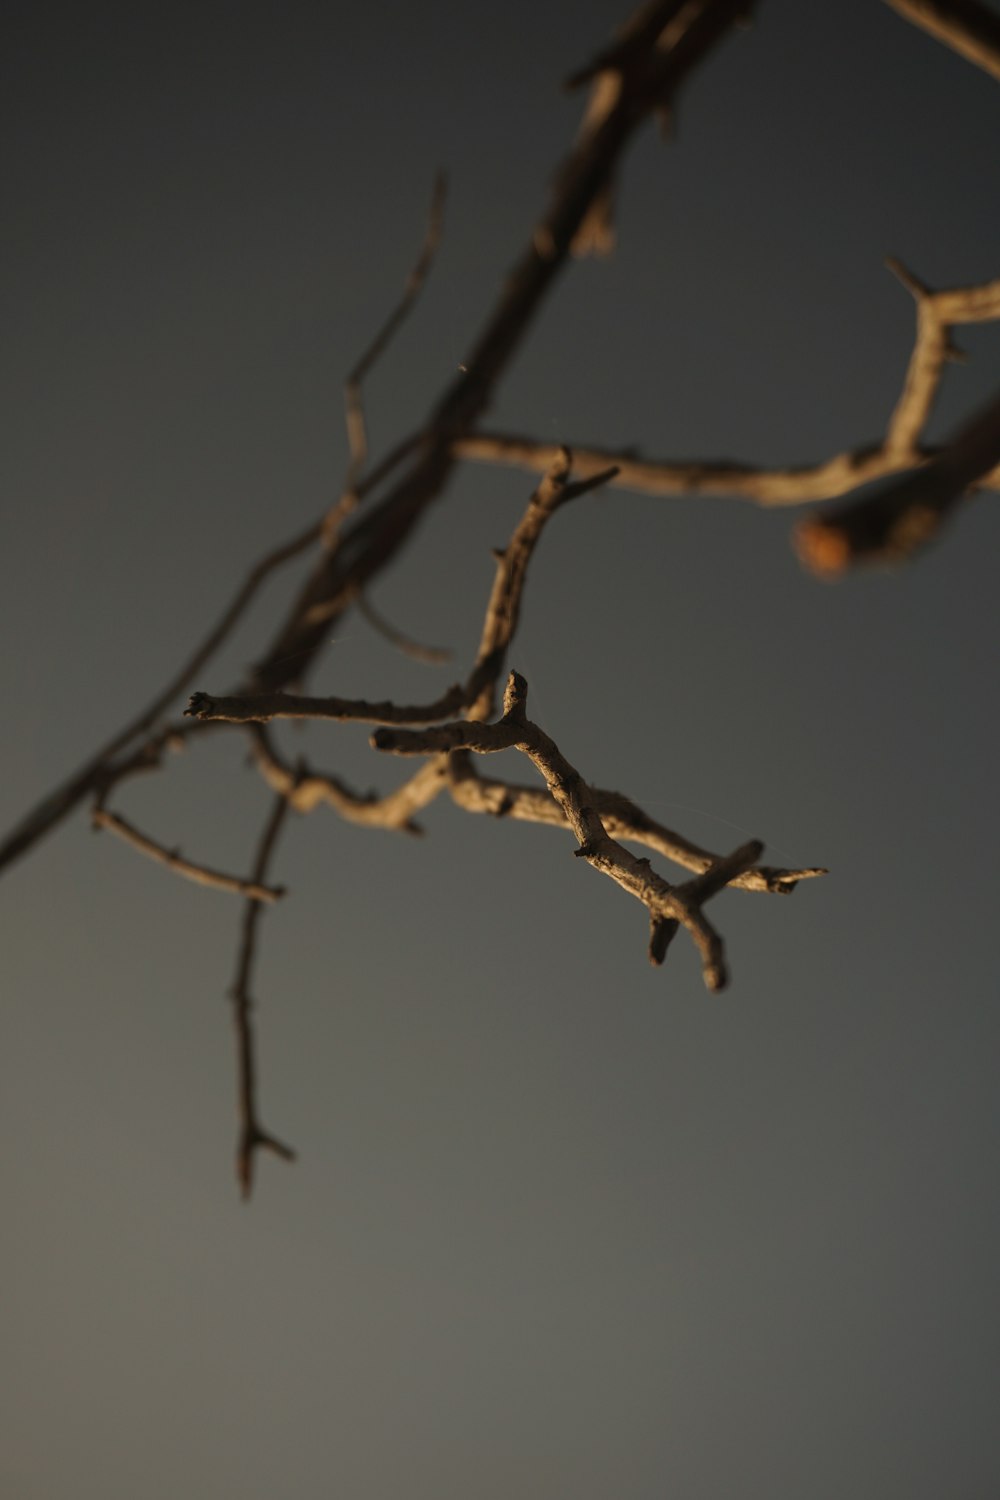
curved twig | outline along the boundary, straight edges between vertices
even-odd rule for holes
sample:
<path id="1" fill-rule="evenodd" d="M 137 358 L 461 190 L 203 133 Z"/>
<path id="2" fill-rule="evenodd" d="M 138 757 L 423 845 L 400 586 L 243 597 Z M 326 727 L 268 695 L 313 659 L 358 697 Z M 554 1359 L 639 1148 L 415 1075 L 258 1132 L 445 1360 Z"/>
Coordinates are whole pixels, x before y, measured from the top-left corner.
<path id="1" fill-rule="evenodd" d="M 265 885 L 254 879 L 247 879 L 231 875 L 185 859 L 178 850 L 168 848 L 139 830 L 120 815 L 99 806 L 92 811 L 93 827 L 110 831 L 139 852 L 165 865 L 175 873 L 194 882 L 216 889 L 241 895 L 251 900 L 270 903 L 279 899 L 286 893 L 285 888 Z"/>

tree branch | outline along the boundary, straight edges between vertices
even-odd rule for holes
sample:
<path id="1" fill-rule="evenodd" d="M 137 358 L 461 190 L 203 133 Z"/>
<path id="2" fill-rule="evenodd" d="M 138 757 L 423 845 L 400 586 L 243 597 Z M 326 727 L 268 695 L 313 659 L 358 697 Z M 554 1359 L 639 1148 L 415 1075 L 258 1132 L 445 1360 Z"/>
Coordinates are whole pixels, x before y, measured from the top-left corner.
<path id="1" fill-rule="evenodd" d="M 352 791 L 336 776 L 311 770 L 304 762 L 296 772 L 281 758 L 266 730 L 258 724 L 250 727 L 255 764 L 270 787 L 285 797 L 298 812 L 309 813 L 322 803 L 328 805 L 348 822 L 420 835 L 424 831 L 414 819 L 414 814 L 430 803 L 446 785 L 446 761 L 437 758 L 421 768 L 415 775 L 394 791 L 380 797 L 375 793 L 359 794 Z"/>
<path id="2" fill-rule="evenodd" d="M 565 828 L 570 827 L 559 804 L 543 788 L 509 783 L 479 776 L 465 752 L 456 751 L 448 759 L 448 789 L 455 804 L 468 812 Z M 716 864 L 720 856 L 711 853 L 657 822 L 621 793 L 590 786 L 591 803 L 612 839 L 634 842 L 657 851 L 676 864 L 700 874 Z M 748 891 L 789 895 L 801 881 L 829 873 L 824 867 L 785 868 L 755 865 L 728 882 L 732 887 Z"/>
<path id="3" fill-rule="evenodd" d="M 442 236 L 447 185 L 444 173 L 438 173 L 434 183 L 425 237 L 417 259 L 407 278 L 402 296 L 345 380 L 345 411 L 350 460 L 344 485 L 345 496 L 356 498 L 356 488 L 368 459 L 368 438 L 363 396 L 363 381 L 389 345 L 396 333 L 413 309 L 429 273 Z"/>
<path id="4" fill-rule="evenodd" d="M 528 756 L 542 774 L 551 795 L 580 843 L 574 853 L 608 876 L 646 906 L 651 922 L 650 956 L 653 962 L 661 962 L 674 923 L 687 928 L 701 955 L 704 982 L 711 991 L 719 990 L 728 982 L 722 940 L 702 912 L 704 902 L 755 864 L 764 846 L 757 840 L 747 843 L 684 885 L 673 887 L 652 871 L 648 859 L 639 859 L 610 837 L 595 806 L 594 793 L 546 733 L 526 718 L 527 683 L 518 673 L 509 673 L 502 718 L 490 725 L 467 720 L 424 730 L 380 728 L 371 736 L 372 747 L 392 754 L 411 755 L 469 750 L 484 754 L 515 748 Z"/>
<path id="5" fill-rule="evenodd" d="M 682 22 L 668 0 L 657 0 L 643 9 L 651 36 L 622 86 L 617 100 L 596 129 L 579 139 L 558 176 L 554 201 L 533 232 L 528 246 L 505 281 L 503 291 L 460 372 L 433 406 L 414 460 L 382 501 L 354 524 L 311 575 L 270 648 L 255 669 L 253 685 L 257 691 L 273 691 L 300 677 L 330 634 L 329 629 L 377 571 L 396 554 L 431 503 L 443 492 L 454 465 L 453 442 L 471 431 L 492 400 L 497 383 L 523 339 L 547 292 L 569 257 L 573 240 L 590 208 L 606 188 L 623 151 L 638 126 L 651 112 L 672 101 L 687 76 L 749 8 L 745 0 L 687 0 Z"/>
<path id="6" fill-rule="evenodd" d="M 934 451 L 920 445 L 948 361 L 956 357 L 950 331 L 957 326 L 1000 319 L 1000 280 L 932 292 L 895 258 L 887 266 L 915 299 L 917 314 L 915 338 L 901 394 L 880 443 L 844 451 L 816 464 L 768 468 L 736 462 L 701 461 L 674 462 L 642 459 L 634 454 L 573 444 L 574 468 L 585 477 L 613 463 L 618 472 L 608 480 L 615 487 L 661 496 L 704 495 L 746 499 L 765 507 L 790 506 L 839 497 L 874 481 L 920 467 L 934 458 Z M 457 458 L 542 471 L 552 460 L 552 444 L 517 435 L 479 430 L 456 439 L 452 450 Z M 980 475 L 981 485 L 1000 490 L 1000 469 Z"/>
<path id="7" fill-rule="evenodd" d="M 109 830 L 139 852 L 165 865 L 178 875 L 211 888 L 242 895 L 257 902 L 274 902 L 285 894 L 285 888 L 263 885 L 252 879 L 246 879 L 221 872 L 183 858 L 179 850 L 170 849 L 141 832 L 122 817 L 98 805 L 92 812 L 92 823 L 95 828 Z"/>

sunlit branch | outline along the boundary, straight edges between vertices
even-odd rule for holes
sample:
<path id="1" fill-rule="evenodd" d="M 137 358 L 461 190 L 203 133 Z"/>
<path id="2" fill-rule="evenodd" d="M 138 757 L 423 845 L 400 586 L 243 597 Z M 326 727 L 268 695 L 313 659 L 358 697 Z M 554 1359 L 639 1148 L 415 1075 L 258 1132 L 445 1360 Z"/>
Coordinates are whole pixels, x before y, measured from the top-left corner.
<path id="1" fill-rule="evenodd" d="M 724 987 L 727 977 L 722 940 L 703 913 L 703 903 L 757 862 L 764 845 L 754 840 L 716 862 L 692 880 L 674 887 L 653 871 L 647 858 L 638 858 L 610 837 L 595 806 L 593 792 L 547 734 L 526 717 L 527 683 L 519 673 L 509 673 L 502 717 L 494 724 L 463 721 L 423 730 L 380 728 L 371 736 L 372 747 L 392 754 L 418 755 L 467 750 L 485 755 L 512 748 L 526 754 L 541 773 L 550 793 L 579 842 L 575 853 L 624 888 L 648 909 L 651 924 L 650 955 L 653 962 L 661 962 L 672 922 L 687 928 L 701 956 L 704 982 L 711 991 Z"/>

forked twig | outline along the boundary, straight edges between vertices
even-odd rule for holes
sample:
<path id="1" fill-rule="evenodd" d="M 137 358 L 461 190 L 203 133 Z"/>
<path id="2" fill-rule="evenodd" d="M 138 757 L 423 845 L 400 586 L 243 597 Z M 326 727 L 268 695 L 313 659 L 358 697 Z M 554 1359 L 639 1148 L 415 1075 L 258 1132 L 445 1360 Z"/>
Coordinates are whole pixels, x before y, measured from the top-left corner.
<path id="1" fill-rule="evenodd" d="M 713 895 L 756 863 L 764 846 L 758 841 L 750 841 L 691 880 L 675 888 L 653 871 L 648 860 L 638 858 L 609 836 L 595 805 L 591 789 L 543 729 L 526 718 L 528 683 L 515 670 L 509 674 L 501 719 L 490 725 L 469 719 L 424 730 L 378 728 L 370 738 L 374 749 L 398 755 L 420 755 L 467 750 L 484 755 L 515 748 L 528 756 L 544 778 L 548 789 L 580 843 L 574 853 L 619 884 L 647 908 L 651 924 L 650 959 L 659 964 L 677 924 L 686 927 L 701 955 L 704 983 L 712 992 L 723 988 L 728 979 L 722 940 L 703 913 L 702 906 Z"/>

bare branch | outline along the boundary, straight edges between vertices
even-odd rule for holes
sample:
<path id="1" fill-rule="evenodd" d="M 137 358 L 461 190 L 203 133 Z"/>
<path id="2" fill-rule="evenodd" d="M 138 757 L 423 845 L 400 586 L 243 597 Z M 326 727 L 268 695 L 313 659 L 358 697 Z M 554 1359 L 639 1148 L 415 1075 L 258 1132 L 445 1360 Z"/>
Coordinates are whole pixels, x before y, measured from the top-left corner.
<path id="1" fill-rule="evenodd" d="M 469 812 L 569 829 L 569 825 L 559 804 L 542 787 L 513 784 L 479 776 L 464 751 L 450 755 L 448 789 L 456 805 Z M 619 841 L 634 842 L 657 851 L 676 864 L 700 874 L 708 870 L 720 858 L 654 820 L 628 798 L 619 793 L 590 786 L 590 798 L 608 833 Z M 789 895 L 800 881 L 828 874 L 824 867 L 785 868 L 754 865 L 729 882 L 732 887 L 748 891 Z"/>
<path id="2" fill-rule="evenodd" d="M 541 484 L 534 493 L 505 550 L 497 555 L 497 569 L 487 608 L 476 661 L 466 689 L 465 703 L 469 706 L 469 719 L 486 721 L 495 711 L 495 688 L 519 622 L 520 602 L 526 581 L 528 565 L 547 521 L 562 506 L 613 479 L 618 470 L 614 465 L 575 483 L 568 482 L 573 456 L 567 448 L 561 447 L 550 461 Z"/>
<path id="3" fill-rule="evenodd" d="M 201 692 L 193 694 L 184 715 L 208 722 L 264 723 L 276 718 L 347 720 L 382 723 L 421 723 L 437 721 L 471 705 L 470 718 L 486 719 L 493 710 L 495 683 L 504 666 L 507 650 L 518 623 L 520 598 L 525 583 L 528 564 L 546 522 L 556 509 L 606 482 L 616 471 L 613 467 L 576 483 L 568 483 L 571 456 L 565 448 L 559 450 L 543 481 L 534 494 L 505 551 L 498 556 L 496 576 L 486 612 L 480 647 L 471 673 L 465 685 L 455 684 L 430 705 L 399 705 L 389 702 L 287 694 L 282 692 L 217 697 Z"/>
<path id="4" fill-rule="evenodd" d="M 92 811 L 92 821 L 95 828 L 107 829 L 138 851 L 165 865 L 178 875 L 214 889 L 242 895 L 254 901 L 273 902 L 285 895 L 285 888 L 263 885 L 252 879 L 245 879 L 214 870 L 183 858 L 179 850 L 172 850 L 144 834 L 119 815 L 99 806 Z"/>
<path id="5" fill-rule="evenodd" d="M 994 10 L 974 0 L 886 0 L 898 13 L 1000 81 L 1000 19 Z"/>
<path id="6" fill-rule="evenodd" d="M 236 1158 L 237 1175 L 243 1199 L 248 1199 L 252 1191 L 255 1151 L 265 1148 L 287 1161 L 295 1160 L 295 1151 L 264 1129 L 260 1124 L 257 1102 L 256 1062 L 250 984 L 254 963 L 258 923 L 263 909 L 259 901 L 252 899 L 247 901 L 243 916 L 241 942 L 234 981 L 230 992 L 237 1043 L 239 1131 Z M 262 884 L 290 804 L 284 795 L 278 795 L 263 830 L 253 868 L 253 881 Z"/>
<path id="7" fill-rule="evenodd" d="M 448 648 L 428 646 L 411 639 L 396 628 L 376 609 L 367 595 L 363 594 L 358 599 L 359 610 L 364 619 L 381 635 L 404 654 L 414 660 L 433 665 L 445 663 L 452 658 L 454 653 Z"/>
<path id="8" fill-rule="evenodd" d="M 701 910 L 705 901 L 756 863 L 764 846 L 756 840 L 746 844 L 682 886 L 673 887 L 652 871 L 648 859 L 638 859 L 607 834 L 591 789 L 550 738 L 526 717 L 527 683 L 521 675 L 511 671 L 505 692 L 503 716 L 492 725 L 467 720 L 424 730 L 378 728 L 370 738 L 374 748 L 394 754 L 415 755 L 468 749 L 484 755 L 511 748 L 525 753 L 541 773 L 551 795 L 580 843 L 574 853 L 614 880 L 648 908 L 653 929 L 649 954 L 655 963 L 663 957 L 670 922 L 678 922 L 688 930 L 701 955 L 704 982 L 711 991 L 723 988 L 727 978 L 722 941 Z"/>
<path id="9" fill-rule="evenodd" d="M 635 454 L 573 444 L 574 469 L 584 477 L 614 464 L 618 472 L 608 480 L 615 487 L 657 495 L 707 495 L 746 499 L 766 507 L 789 506 L 839 497 L 867 484 L 922 466 L 935 456 L 933 450 L 919 446 L 948 361 L 954 357 L 951 328 L 1000 318 L 1000 280 L 932 292 L 895 258 L 886 264 L 914 297 L 917 308 L 916 334 L 903 389 L 881 444 L 847 450 L 817 464 L 767 468 L 735 462 L 701 461 L 673 462 L 639 459 Z M 552 461 L 553 445 L 523 436 L 478 430 L 456 439 L 452 451 L 457 458 L 543 471 Z M 1000 471 L 980 475 L 979 484 L 1000 489 Z"/>
<path id="10" fill-rule="evenodd" d="M 0 869 L 18 858 L 69 814 L 80 801 L 92 791 L 106 789 L 108 767 L 114 756 L 156 722 L 229 636 L 264 581 L 273 571 L 317 542 L 322 531 L 319 524 L 315 524 L 272 551 L 256 563 L 213 627 L 175 675 L 146 708 L 93 755 L 76 774 L 47 796 L 29 812 L 0 845 Z"/>
<path id="11" fill-rule="evenodd" d="M 1000 279 L 988 283 L 933 292 L 896 258 L 889 258 L 886 265 L 914 298 L 917 311 L 917 328 L 915 342 L 900 399 L 888 425 L 885 441 L 885 449 L 909 456 L 915 454 L 939 391 L 945 365 L 955 355 L 950 330 L 954 326 L 1000 319 Z"/>
<path id="12" fill-rule="evenodd" d="M 279 692 L 245 695 L 212 696 L 203 692 L 193 693 L 184 714 L 205 721 L 222 721 L 236 723 L 265 723 L 275 719 L 314 719 L 384 723 L 423 723 L 443 718 L 463 705 L 466 690 L 457 683 L 431 705 L 397 705 L 387 700 L 377 701 L 346 699 L 334 696 L 320 697 Z"/>
<path id="13" fill-rule="evenodd" d="M 430 504 L 443 492 L 453 467 L 452 443 L 472 430 L 492 399 L 498 383 L 570 253 L 575 236 L 595 201 L 601 197 L 630 138 L 648 115 L 671 102 L 687 77 L 749 8 L 745 0 L 687 0 L 684 30 L 676 35 L 668 51 L 649 44 L 642 67 L 637 66 L 598 128 L 577 141 L 558 177 L 553 202 L 533 232 L 526 250 L 505 280 L 501 294 L 463 366 L 432 409 L 413 461 L 379 504 L 356 521 L 310 576 L 283 626 L 255 670 L 255 688 L 271 692 L 300 677 L 329 636 L 329 627 L 354 601 L 372 576 L 398 552 Z M 648 7 L 650 14 L 663 12 L 665 27 L 674 7 L 662 4 Z"/>
<path id="14" fill-rule="evenodd" d="M 389 315 L 347 377 L 345 384 L 346 421 L 350 460 L 344 486 L 345 494 L 356 496 L 356 488 L 368 459 L 368 440 L 362 388 L 365 377 L 390 344 L 392 339 L 415 305 L 431 268 L 442 234 L 447 185 L 444 173 L 439 173 L 435 179 L 425 236 L 419 255 L 407 278 L 401 299 Z"/>
<path id="15" fill-rule="evenodd" d="M 303 763 L 296 772 L 280 757 L 267 731 L 255 724 L 250 731 L 253 738 L 255 764 L 268 784 L 287 799 L 298 812 L 309 813 L 322 803 L 328 805 L 347 821 L 357 824 L 420 835 L 423 831 L 413 815 L 430 803 L 446 785 L 447 763 L 444 758 L 434 758 L 399 788 L 383 796 L 374 793 L 360 794 L 353 792 L 336 776 L 314 771 Z"/>

